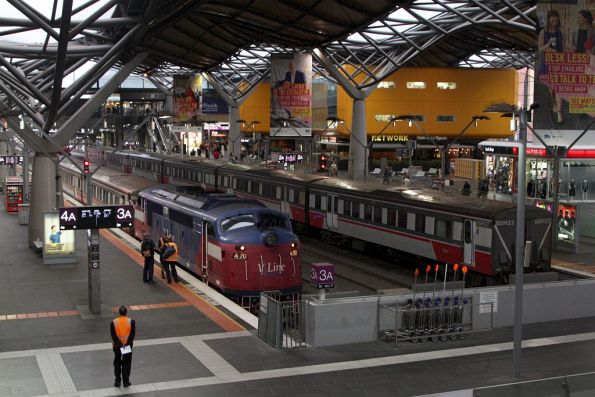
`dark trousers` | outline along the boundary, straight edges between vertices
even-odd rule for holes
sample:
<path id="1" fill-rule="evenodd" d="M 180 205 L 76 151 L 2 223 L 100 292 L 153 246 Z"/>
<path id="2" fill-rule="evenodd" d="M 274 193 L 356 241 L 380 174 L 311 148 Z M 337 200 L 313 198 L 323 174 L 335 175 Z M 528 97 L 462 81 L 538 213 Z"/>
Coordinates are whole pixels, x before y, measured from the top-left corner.
<path id="1" fill-rule="evenodd" d="M 154 258 L 153 256 L 149 257 L 145 257 L 144 259 L 143 280 L 145 282 L 152 281 L 153 279 Z"/>
<path id="2" fill-rule="evenodd" d="M 166 276 L 168 282 L 172 282 L 172 277 L 173 275 L 173 280 L 177 282 L 179 281 L 179 279 L 176 268 L 176 262 L 166 261 L 163 262 Z"/>
<path id="3" fill-rule="evenodd" d="M 116 381 L 123 379 L 124 382 L 128 382 L 130 377 L 131 367 L 132 353 L 124 355 L 121 354 L 120 348 L 116 347 L 113 347 L 114 357 L 113 366 L 114 364 L 114 373 Z"/>

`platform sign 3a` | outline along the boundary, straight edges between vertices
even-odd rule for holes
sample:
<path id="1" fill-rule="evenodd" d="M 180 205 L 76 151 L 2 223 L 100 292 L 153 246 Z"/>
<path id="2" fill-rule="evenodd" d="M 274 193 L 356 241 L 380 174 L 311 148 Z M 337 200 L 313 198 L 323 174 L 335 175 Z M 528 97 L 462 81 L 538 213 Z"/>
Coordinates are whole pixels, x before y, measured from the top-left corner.
<path id="1" fill-rule="evenodd" d="M 310 277 L 311 285 L 319 289 L 328 288 L 333 288 L 335 281 L 335 265 L 330 263 L 313 263 L 311 266 Z"/>

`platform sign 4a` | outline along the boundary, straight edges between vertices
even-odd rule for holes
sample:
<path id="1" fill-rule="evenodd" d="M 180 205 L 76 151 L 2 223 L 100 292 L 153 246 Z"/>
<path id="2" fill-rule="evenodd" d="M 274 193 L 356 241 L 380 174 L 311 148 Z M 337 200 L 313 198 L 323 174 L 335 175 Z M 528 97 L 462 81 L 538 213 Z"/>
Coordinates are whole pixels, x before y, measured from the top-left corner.
<path id="1" fill-rule="evenodd" d="M 311 285 L 319 289 L 328 288 L 333 288 L 335 281 L 335 265 L 330 263 L 313 263 L 311 266 L 310 277 Z"/>

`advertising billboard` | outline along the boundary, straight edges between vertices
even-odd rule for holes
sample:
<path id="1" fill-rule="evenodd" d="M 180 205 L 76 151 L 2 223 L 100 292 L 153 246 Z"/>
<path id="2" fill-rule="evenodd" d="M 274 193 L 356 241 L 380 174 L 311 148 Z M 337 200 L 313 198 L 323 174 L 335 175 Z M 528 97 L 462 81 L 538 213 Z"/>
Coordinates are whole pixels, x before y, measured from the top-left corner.
<path id="1" fill-rule="evenodd" d="M 312 133 L 312 58 L 310 54 L 272 54 L 271 59 L 271 76 L 270 137 L 311 137 Z"/>
<path id="2" fill-rule="evenodd" d="M 192 75 L 176 75 L 173 80 L 174 104 L 174 122 L 190 122 L 196 119 L 201 114 L 202 78 L 199 74 L 194 74 Z"/>
<path id="3" fill-rule="evenodd" d="M 534 127 L 538 130 L 581 130 L 587 127 L 595 113 L 595 35 L 593 27 L 593 15 L 595 11 L 595 0 L 558 0 L 544 1 L 538 1 L 537 14 L 539 24 L 536 63 L 535 101 L 541 105 L 534 115 Z"/>
<path id="4" fill-rule="evenodd" d="M 71 230 L 60 230 L 59 213 L 44 213 L 44 222 L 43 253 L 43 261 L 45 264 L 58 263 L 76 263 L 75 248 L 75 232 Z"/>

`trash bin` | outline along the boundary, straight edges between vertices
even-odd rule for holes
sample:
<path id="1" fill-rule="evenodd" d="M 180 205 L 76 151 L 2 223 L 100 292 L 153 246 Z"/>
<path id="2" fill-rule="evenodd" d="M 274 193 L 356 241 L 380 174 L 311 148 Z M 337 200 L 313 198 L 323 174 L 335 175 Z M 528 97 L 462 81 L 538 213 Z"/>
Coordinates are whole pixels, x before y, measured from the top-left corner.
<path id="1" fill-rule="evenodd" d="M 29 204 L 18 204 L 19 225 L 28 225 L 29 221 Z"/>

